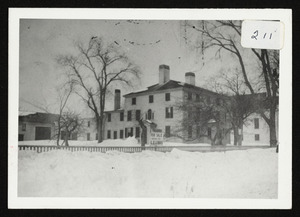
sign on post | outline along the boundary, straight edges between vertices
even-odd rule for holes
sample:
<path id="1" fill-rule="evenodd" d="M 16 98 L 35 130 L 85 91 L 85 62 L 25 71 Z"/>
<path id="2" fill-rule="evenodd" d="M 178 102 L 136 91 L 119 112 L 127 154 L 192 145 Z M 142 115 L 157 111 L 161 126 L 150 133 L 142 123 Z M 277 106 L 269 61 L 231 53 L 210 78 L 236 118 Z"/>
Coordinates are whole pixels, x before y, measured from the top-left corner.
<path id="1" fill-rule="evenodd" d="M 163 134 L 164 133 L 160 132 L 151 131 L 150 136 L 150 145 L 163 145 Z"/>

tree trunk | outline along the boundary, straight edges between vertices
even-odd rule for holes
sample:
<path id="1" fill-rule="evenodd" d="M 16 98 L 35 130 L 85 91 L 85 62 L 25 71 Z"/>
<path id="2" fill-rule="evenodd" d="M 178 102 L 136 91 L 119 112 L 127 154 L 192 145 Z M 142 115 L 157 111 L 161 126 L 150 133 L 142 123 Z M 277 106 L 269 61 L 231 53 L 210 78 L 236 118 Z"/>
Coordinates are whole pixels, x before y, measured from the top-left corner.
<path id="1" fill-rule="evenodd" d="M 59 144 L 61 132 L 60 125 L 58 125 L 58 130 L 56 144 L 57 142 L 57 146 L 60 146 L 60 144 Z"/>
<path id="2" fill-rule="evenodd" d="M 234 146 L 237 146 L 238 144 L 239 138 L 238 127 L 234 126 L 233 128 L 234 134 Z"/>
<path id="3" fill-rule="evenodd" d="M 99 143 L 103 142 L 104 138 L 103 139 L 104 135 L 103 129 L 104 131 L 103 124 L 103 119 L 102 117 L 98 117 L 98 122 L 97 120 L 98 124 L 98 143 Z"/>
<path id="4" fill-rule="evenodd" d="M 142 120 L 139 120 L 139 124 L 142 130 L 141 135 L 141 142 L 142 150 L 144 150 L 145 145 L 147 142 L 147 136 L 146 138 L 147 134 L 147 129 Z"/>
<path id="5" fill-rule="evenodd" d="M 57 128 L 58 126 L 57 131 L 58 129 L 57 136 L 57 141 L 56 139 L 57 146 L 60 146 L 59 141 L 60 141 L 61 131 L 61 123 L 60 125 L 61 119 L 61 112 L 58 118 L 58 121 Z"/>
<path id="6" fill-rule="evenodd" d="M 239 133 L 238 140 L 238 146 L 242 146 L 243 136 L 243 124 L 241 124 L 239 128 L 240 130 L 241 128 L 241 133 Z"/>
<path id="7" fill-rule="evenodd" d="M 276 128 L 276 109 L 272 106 L 271 105 L 270 112 L 270 120 L 269 124 L 270 134 L 270 146 L 272 146 L 273 147 L 277 145 L 277 141 Z"/>
<path id="8" fill-rule="evenodd" d="M 69 146 L 68 139 L 69 141 L 69 133 L 70 132 L 66 131 L 65 136 L 64 140 L 65 138 L 65 146 Z"/>

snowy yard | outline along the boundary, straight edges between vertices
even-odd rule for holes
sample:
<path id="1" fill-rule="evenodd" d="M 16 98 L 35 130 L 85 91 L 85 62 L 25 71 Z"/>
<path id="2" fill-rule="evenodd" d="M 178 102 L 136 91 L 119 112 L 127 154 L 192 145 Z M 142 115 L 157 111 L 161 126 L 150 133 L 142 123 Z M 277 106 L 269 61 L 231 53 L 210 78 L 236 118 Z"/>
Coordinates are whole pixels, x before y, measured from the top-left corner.
<path id="1" fill-rule="evenodd" d="M 138 153 L 124 153 L 116 151 L 111 151 L 106 153 L 81 151 L 75 152 L 60 150 L 38 153 L 34 151 L 19 151 L 18 174 L 18 196 L 61 197 L 167 197 L 230 198 L 277 198 L 278 158 L 274 148 L 268 149 L 255 149 L 221 152 L 211 152 L 207 153 L 182 151 L 175 149 L 171 152 L 164 153 L 160 152 L 145 151 Z"/>

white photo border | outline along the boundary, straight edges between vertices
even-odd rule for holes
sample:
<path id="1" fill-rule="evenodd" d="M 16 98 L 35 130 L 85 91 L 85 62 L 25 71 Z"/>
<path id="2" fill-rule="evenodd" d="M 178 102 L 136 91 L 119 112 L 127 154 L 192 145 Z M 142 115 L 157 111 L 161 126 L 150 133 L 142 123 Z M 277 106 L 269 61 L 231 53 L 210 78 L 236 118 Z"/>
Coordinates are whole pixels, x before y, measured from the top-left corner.
<path id="1" fill-rule="evenodd" d="M 9 8 L 9 97 L 8 118 L 9 122 L 8 127 L 8 208 L 72 208 L 79 209 L 83 208 L 138 209 L 160 208 L 169 209 L 290 209 L 292 202 L 292 11 L 289 9 L 77 9 L 33 8 Z M 167 198 L 67 198 L 41 197 L 37 198 L 17 197 L 18 145 L 18 128 L 19 88 L 19 19 L 102 19 L 169 20 L 244 20 L 248 19 L 257 20 L 279 20 L 284 23 L 285 27 L 284 47 L 280 52 L 280 70 L 279 109 L 279 144 L 280 144 L 278 156 L 278 199 L 207 199 L 199 198 L 195 199 Z"/>

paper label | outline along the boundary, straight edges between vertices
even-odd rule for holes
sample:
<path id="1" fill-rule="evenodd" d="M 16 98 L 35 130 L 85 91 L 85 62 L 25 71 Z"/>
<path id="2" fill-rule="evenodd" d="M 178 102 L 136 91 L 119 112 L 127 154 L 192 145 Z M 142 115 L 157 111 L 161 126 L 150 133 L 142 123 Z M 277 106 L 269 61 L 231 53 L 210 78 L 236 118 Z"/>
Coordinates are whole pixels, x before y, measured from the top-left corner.
<path id="1" fill-rule="evenodd" d="M 245 20 L 242 24 L 241 41 L 241 45 L 246 48 L 269 49 L 274 49 L 278 50 L 283 48 L 284 36 L 284 25 L 282 22 L 276 21 L 267 21 L 249 20 Z"/>

